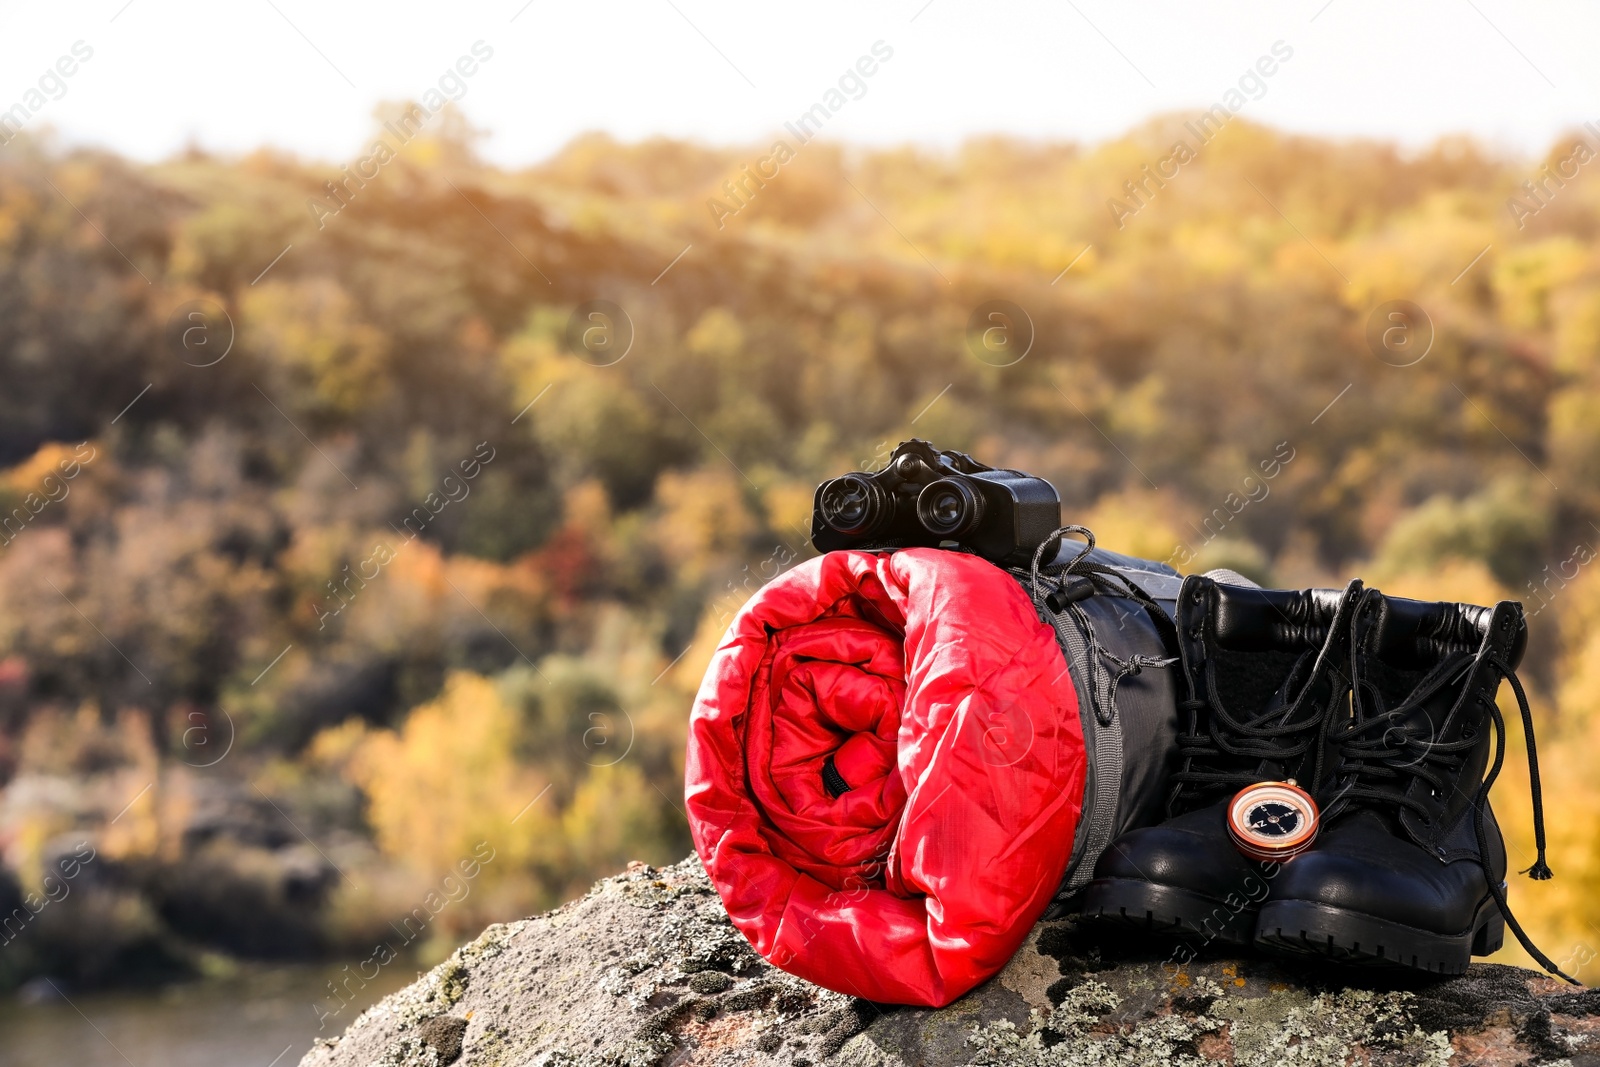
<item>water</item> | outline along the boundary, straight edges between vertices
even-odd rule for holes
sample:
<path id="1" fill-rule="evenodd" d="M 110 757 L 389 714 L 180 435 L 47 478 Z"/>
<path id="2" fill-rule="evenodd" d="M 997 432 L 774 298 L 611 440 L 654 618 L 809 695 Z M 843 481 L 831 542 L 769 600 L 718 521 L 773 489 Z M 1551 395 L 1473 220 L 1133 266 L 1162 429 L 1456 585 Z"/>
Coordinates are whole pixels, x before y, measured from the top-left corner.
<path id="1" fill-rule="evenodd" d="M 70 999 L 31 1004 L 15 1000 L 0 1002 L 0 1067 L 293 1067 L 312 1046 L 313 1038 L 337 1036 L 366 1007 L 417 978 L 416 968 L 397 961 L 380 975 L 319 1032 L 314 1004 L 322 1003 L 335 968 L 304 966 L 277 968 L 230 979 L 100 993 L 68 993 Z"/>

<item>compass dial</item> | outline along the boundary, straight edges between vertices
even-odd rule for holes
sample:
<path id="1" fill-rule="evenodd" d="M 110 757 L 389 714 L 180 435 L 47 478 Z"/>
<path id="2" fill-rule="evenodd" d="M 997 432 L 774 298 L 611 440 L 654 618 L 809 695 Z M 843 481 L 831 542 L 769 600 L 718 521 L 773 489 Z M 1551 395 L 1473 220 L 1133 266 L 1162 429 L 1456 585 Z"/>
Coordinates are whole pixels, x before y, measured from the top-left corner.
<path id="1" fill-rule="evenodd" d="M 1228 809 L 1228 829 L 1237 848 L 1247 856 L 1262 861 L 1285 861 L 1305 850 L 1313 841 L 1319 827 L 1319 813 L 1314 798 L 1292 782 L 1265 782 L 1247 787 L 1236 794 Z"/>
<path id="2" fill-rule="evenodd" d="M 1246 813 L 1247 826 L 1250 831 L 1257 834 L 1276 837 L 1292 834 L 1301 825 L 1302 819 L 1299 811 L 1289 805 L 1274 801 L 1254 804 Z"/>

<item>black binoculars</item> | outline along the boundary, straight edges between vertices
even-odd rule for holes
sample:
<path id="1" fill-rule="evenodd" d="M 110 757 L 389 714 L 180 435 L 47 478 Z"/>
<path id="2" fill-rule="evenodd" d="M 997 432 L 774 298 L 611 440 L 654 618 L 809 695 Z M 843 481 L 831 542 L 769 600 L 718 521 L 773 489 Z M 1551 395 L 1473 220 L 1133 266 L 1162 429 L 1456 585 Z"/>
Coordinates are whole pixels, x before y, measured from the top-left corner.
<path id="1" fill-rule="evenodd" d="M 847 548 L 880 548 L 960 546 L 1000 565 L 1023 565 L 1060 526 L 1060 498 L 1054 487 L 1045 480 L 1018 471 L 990 468 L 959 452 L 936 449 L 926 441 L 914 439 L 898 445 L 883 471 L 848 474 L 820 483 L 814 497 L 811 539 L 819 553 Z"/>

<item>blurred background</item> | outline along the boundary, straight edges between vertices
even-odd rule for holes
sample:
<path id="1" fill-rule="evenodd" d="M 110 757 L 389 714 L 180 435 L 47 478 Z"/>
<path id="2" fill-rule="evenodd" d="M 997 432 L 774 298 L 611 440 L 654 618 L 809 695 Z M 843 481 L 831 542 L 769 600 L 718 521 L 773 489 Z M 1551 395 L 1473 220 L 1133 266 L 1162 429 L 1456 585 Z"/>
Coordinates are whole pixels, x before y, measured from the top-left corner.
<path id="1" fill-rule="evenodd" d="M 1091 3 L 974 13 L 949 0 L 764 12 L 697 2 L 568 8 L 519 0 L 450 13 L 417 6 L 112 2 L 0 11 L 0 992 L 0 1064 L 287 1064 L 485 925 L 551 907 L 633 860 L 672 862 L 690 850 L 680 798 L 684 720 L 701 672 L 729 618 L 760 584 L 804 559 L 812 487 L 915 436 L 1053 479 L 1068 516 L 1123 552 L 1295 587 L 1361 576 L 1391 593 L 1437 599 L 1525 601 L 1555 882 L 1512 881 L 1513 907 L 1551 957 L 1587 979 L 1600 975 L 1600 786 L 1587 768 L 1600 732 L 1600 161 L 1592 9 L 1466 1 L 1394 10 L 1351 0 L 1121 10 Z M 1516 736 L 1495 799 L 1518 868 L 1532 861 L 1526 773 Z"/>

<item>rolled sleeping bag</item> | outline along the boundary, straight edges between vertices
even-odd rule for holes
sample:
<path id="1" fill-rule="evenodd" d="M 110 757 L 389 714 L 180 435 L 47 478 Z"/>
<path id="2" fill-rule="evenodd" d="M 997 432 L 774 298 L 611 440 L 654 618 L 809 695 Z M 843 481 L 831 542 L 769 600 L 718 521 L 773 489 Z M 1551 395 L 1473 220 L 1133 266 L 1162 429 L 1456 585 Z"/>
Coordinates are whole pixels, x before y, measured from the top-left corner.
<path id="1" fill-rule="evenodd" d="M 690 718 L 685 797 L 695 845 L 734 922 L 764 958 L 819 985 L 880 1002 L 944 1006 L 1004 966 L 1050 901 L 1062 877 L 1082 807 L 1085 759 L 1076 692 L 1052 630 L 1014 577 L 977 557 L 938 549 L 911 549 L 888 554 L 841 550 L 810 560 L 764 586 L 736 617 L 711 663 Z"/>

